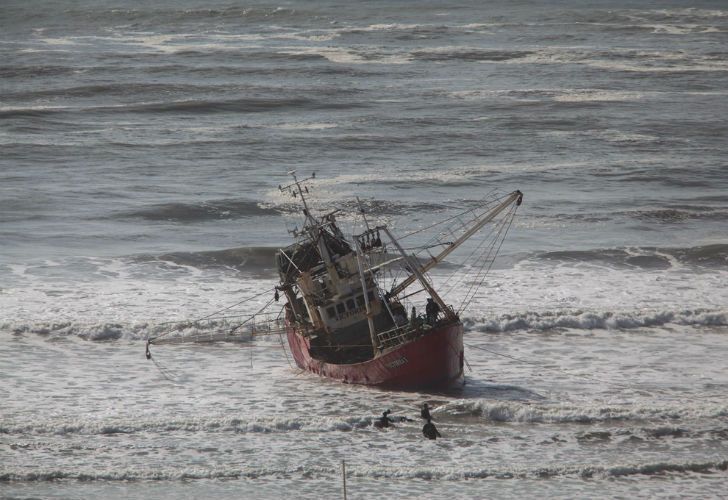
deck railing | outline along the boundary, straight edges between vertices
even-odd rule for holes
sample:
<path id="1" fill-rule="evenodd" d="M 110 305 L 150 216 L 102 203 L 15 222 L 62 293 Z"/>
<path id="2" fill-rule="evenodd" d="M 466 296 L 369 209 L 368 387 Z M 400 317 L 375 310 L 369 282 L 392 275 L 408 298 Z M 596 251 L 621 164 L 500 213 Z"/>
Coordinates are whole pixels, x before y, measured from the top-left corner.
<path id="1" fill-rule="evenodd" d="M 384 331 L 377 334 L 380 349 L 383 350 L 394 347 L 413 339 L 423 333 L 423 324 L 419 322 L 402 325 Z"/>

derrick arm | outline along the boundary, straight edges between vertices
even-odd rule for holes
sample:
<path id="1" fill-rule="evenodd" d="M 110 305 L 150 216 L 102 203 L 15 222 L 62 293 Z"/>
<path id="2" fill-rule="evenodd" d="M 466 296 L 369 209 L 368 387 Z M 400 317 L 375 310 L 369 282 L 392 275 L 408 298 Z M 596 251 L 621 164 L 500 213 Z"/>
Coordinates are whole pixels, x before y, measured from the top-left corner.
<path id="1" fill-rule="evenodd" d="M 441 252 L 416 270 L 421 274 L 425 273 L 440 263 L 453 251 L 499 214 L 509 207 L 513 203 L 520 205 L 522 201 L 523 194 L 518 190 L 513 192 L 500 204 L 474 221 L 472 227 Z M 419 278 L 414 273 L 390 291 L 391 295 L 397 295 Z"/>
<path id="2" fill-rule="evenodd" d="M 430 295 L 439 306 L 441 310 L 449 320 L 454 320 L 456 316 L 452 309 L 446 305 L 442 299 L 431 286 L 420 270 L 415 266 L 413 261 L 406 254 L 404 250 L 396 239 L 392 235 L 385 226 L 383 229 L 402 256 L 414 272 L 414 276 L 419 280 L 423 287 Z"/>

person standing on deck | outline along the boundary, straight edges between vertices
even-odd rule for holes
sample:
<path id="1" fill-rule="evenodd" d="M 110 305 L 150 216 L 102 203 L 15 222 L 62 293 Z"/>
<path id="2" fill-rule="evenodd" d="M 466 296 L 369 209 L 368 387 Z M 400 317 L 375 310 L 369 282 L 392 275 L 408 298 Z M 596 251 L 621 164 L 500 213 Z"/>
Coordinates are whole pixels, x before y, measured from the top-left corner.
<path id="1" fill-rule="evenodd" d="M 427 301 L 426 310 L 427 320 L 429 324 L 434 325 L 437 319 L 437 317 L 440 311 L 440 307 L 432 298 L 428 298 Z"/>

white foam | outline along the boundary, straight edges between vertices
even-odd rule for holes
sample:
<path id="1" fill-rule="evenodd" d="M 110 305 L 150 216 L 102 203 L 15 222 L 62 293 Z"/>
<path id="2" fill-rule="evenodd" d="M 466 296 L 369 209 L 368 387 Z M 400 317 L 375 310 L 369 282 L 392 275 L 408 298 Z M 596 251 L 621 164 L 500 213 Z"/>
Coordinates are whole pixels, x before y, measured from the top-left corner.
<path id="1" fill-rule="evenodd" d="M 40 41 L 49 45 L 57 46 L 59 45 L 63 46 L 72 45 L 76 45 L 78 42 L 71 38 L 41 38 Z"/>
<path id="2" fill-rule="evenodd" d="M 383 23 L 379 24 L 372 24 L 367 26 L 363 28 L 355 28 L 362 31 L 393 31 L 410 30 L 427 27 L 430 27 L 430 25 L 413 24 L 413 23 L 408 24 L 404 23 Z"/>
<path id="3" fill-rule="evenodd" d="M 676 406 L 644 405 L 622 405 L 616 406 L 526 403 L 511 401 L 467 400 L 454 400 L 438 408 L 437 413 L 444 414 L 461 414 L 478 416 L 490 422 L 533 423 L 591 423 L 617 421 L 646 421 L 678 419 L 719 418 L 728 416 L 728 406 L 724 404 L 712 404 Z"/>
<path id="4" fill-rule="evenodd" d="M 333 40 L 340 36 L 340 31 L 331 31 L 327 32 L 315 31 L 303 31 L 299 32 L 282 34 L 275 35 L 271 38 L 287 40 L 296 40 L 316 42 L 324 42 Z"/>
<path id="5" fill-rule="evenodd" d="M 44 330 L 62 335 L 75 335 L 85 338 L 94 339 L 117 335 L 121 338 L 137 338 L 155 330 L 156 325 L 166 321 L 183 322 L 206 315 L 273 287 L 274 280 L 243 281 L 236 272 L 223 269 L 204 269 L 158 261 L 136 262 L 123 259 L 87 259 L 85 263 L 96 267 L 91 273 L 76 275 L 72 264 L 46 262 L 41 265 L 27 265 L 24 269 L 16 268 L 0 297 L 0 322 L 9 330 L 40 332 Z M 225 312 L 225 316 L 252 314 L 271 298 L 261 296 Z M 113 333 L 115 324 L 121 325 L 121 334 Z M 49 293 L 53 296 L 52 307 L 49 307 Z"/>
<path id="6" fill-rule="evenodd" d="M 502 465 L 489 468 L 469 469 L 462 466 L 454 467 L 442 466 L 436 467 L 396 464 L 392 463 L 385 466 L 347 464 L 347 476 L 354 478 L 458 481 L 489 478 L 506 479 L 541 479 L 550 477 L 603 478 L 643 475 L 655 475 L 697 473 L 712 473 L 727 470 L 728 460 L 717 459 L 704 461 L 631 463 L 602 465 L 575 464 L 532 467 Z M 66 480 L 89 481 L 179 481 L 220 479 L 309 478 L 313 476 L 339 478 L 340 470 L 339 466 L 315 466 L 306 464 L 294 466 L 262 466 L 248 465 L 232 467 L 221 467 L 167 468 L 158 466 L 141 468 L 129 467 L 112 470 L 106 469 L 73 470 L 36 467 L 31 472 L 26 469 L 10 468 L 0 473 L 0 481 L 32 482 Z"/>
<path id="7" fill-rule="evenodd" d="M 608 142 L 619 143 L 641 143 L 659 141 L 659 137 L 647 134 L 631 133 L 613 129 L 602 129 L 600 130 L 594 130 L 584 131 L 583 134 L 598 138 Z"/>
<path id="8" fill-rule="evenodd" d="M 470 317 L 465 318 L 466 324 L 476 331 L 491 332 L 510 332 L 520 330 L 531 330 L 542 331 L 556 329 L 576 329 L 585 330 L 602 329 L 615 330 L 632 329 L 670 325 L 697 326 L 728 326 L 728 310 L 681 310 L 643 311 L 645 310 L 616 312 L 594 311 L 561 311 L 544 313 L 532 313 L 510 314 L 490 319 L 477 319 Z"/>
<path id="9" fill-rule="evenodd" d="M 629 91 L 585 88 L 581 89 L 526 88 L 515 90 L 502 90 L 478 89 L 463 91 L 455 91 L 448 94 L 452 97 L 467 100 L 474 100 L 498 98 L 503 98 L 523 102 L 539 102 L 545 100 L 552 100 L 558 102 L 607 102 L 638 101 L 650 97 L 660 96 L 659 92 Z"/>
<path id="10" fill-rule="evenodd" d="M 409 64 L 411 60 L 408 55 L 376 53 L 377 49 L 373 48 L 364 49 L 360 47 L 355 50 L 336 47 L 291 47 L 279 49 L 279 53 L 290 55 L 304 55 L 308 56 L 315 55 L 323 57 L 331 62 L 342 64 Z"/>
<path id="11" fill-rule="evenodd" d="M 281 124 L 271 125 L 267 128 L 271 128 L 285 130 L 322 130 L 334 128 L 338 127 L 338 125 L 334 123 L 285 123 Z"/>
<path id="12" fill-rule="evenodd" d="M 594 48 L 578 46 L 571 47 L 567 46 L 559 47 L 554 46 L 546 48 L 536 47 L 523 57 L 496 62 L 508 64 L 576 64 L 605 69 L 635 72 L 676 72 L 699 71 L 728 71 L 728 62 L 716 60 L 706 56 L 701 56 L 687 52 L 662 50 L 646 51 L 627 49 L 610 49 L 607 56 L 602 56 L 599 50 Z"/>
<path id="13" fill-rule="evenodd" d="M 188 432 L 257 434 L 261 433 L 314 432 L 348 432 L 354 429 L 372 428 L 373 417 L 308 417 L 300 416 L 296 418 L 258 416 L 247 418 L 223 416 L 200 416 L 202 417 L 170 418 L 138 417 L 128 418 L 55 418 L 0 422 L 0 433 L 19 435 L 99 435 L 171 432 Z"/>
<path id="14" fill-rule="evenodd" d="M 555 95 L 553 99 L 559 102 L 608 102 L 631 101 L 642 100 L 645 96 L 645 92 L 623 91 L 617 91 L 597 89 L 575 89 L 570 91 L 565 91 L 559 95 Z"/>

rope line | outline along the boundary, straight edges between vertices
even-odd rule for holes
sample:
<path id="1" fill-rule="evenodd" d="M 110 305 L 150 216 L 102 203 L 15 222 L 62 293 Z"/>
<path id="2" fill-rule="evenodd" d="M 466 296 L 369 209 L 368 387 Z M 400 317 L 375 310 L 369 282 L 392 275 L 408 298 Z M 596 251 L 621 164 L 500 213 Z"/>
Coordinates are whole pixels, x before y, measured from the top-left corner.
<path id="1" fill-rule="evenodd" d="M 487 209 L 483 211 L 486 211 L 493 205 L 509 196 L 511 194 L 505 194 L 499 197 L 488 200 L 489 196 L 497 192 L 497 189 L 493 189 L 477 202 L 480 203 L 487 201 L 484 205 L 480 205 L 476 208 L 469 209 L 459 213 L 449 218 L 437 222 L 430 225 L 406 234 L 398 239 L 403 240 L 409 237 L 429 230 L 440 225 L 444 224 L 464 215 L 475 212 L 480 209 Z"/>
<path id="2" fill-rule="evenodd" d="M 476 287 L 474 282 L 466 293 L 465 299 L 458 310 L 458 314 L 468 307 L 483 284 L 495 261 L 495 259 L 503 244 L 514 219 L 517 208 L 515 204 L 503 220 L 500 228 L 494 238 L 493 244 L 489 249 L 488 254 L 488 258 L 484 260 L 476 276 L 476 280 L 480 279 Z M 497 249 L 493 252 L 495 245 L 498 241 L 500 237 L 500 242 Z M 483 273 L 487 260 L 490 259 L 490 263 Z M 492 260 L 489 256 L 493 253 Z M 500 236 L 503 231 L 502 237 Z"/>
<path id="3" fill-rule="evenodd" d="M 200 318 L 183 322 L 181 326 L 171 329 L 159 335 L 147 338 L 151 342 L 166 336 L 177 331 L 180 331 L 183 327 L 192 323 L 196 323 L 210 319 L 221 313 L 231 309 L 256 298 L 275 290 L 275 286 L 273 289 L 268 289 L 255 295 L 246 298 L 232 305 L 219 310 Z M 167 322 L 160 325 L 162 325 L 175 323 L 179 325 L 180 322 Z"/>
<path id="4" fill-rule="evenodd" d="M 175 379 L 179 378 L 178 377 L 177 373 L 170 369 L 165 367 L 154 358 L 150 356 L 149 360 L 152 360 L 156 367 L 165 379 L 173 383 L 178 385 L 178 383 Z"/>
<path id="5" fill-rule="evenodd" d="M 463 344 L 469 348 L 485 351 L 495 355 L 500 356 L 511 359 L 517 361 L 538 366 L 544 366 L 539 363 L 533 362 L 532 361 L 504 354 L 484 348 L 476 346 L 469 344 Z"/>
<path id="6" fill-rule="evenodd" d="M 487 249 L 487 255 L 485 251 L 481 252 L 480 256 L 473 259 L 473 265 L 480 261 L 483 255 L 486 255 L 476 275 L 476 279 L 481 275 L 482 269 L 486 262 L 490 259 L 495 245 L 502 229 L 502 225 L 511 212 L 512 208 L 506 215 L 496 223 L 494 228 L 481 241 L 466 258 L 463 259 L 460 265 L 464 267 L 467 262 L 489 242 Z M 445 293 L 449 295 L 468 275 L 462 272 L 458 279 L 453 282 Z M 454 277 L 458 275 L 458 270 L 454 270 L 442 284 L 443 287 L 449 283 Z M 471 285 L 463 300 L 464 303 L 473 285 Z M 478 287 L 479 289 L 487 274 L 487 271 Z M 495 254 L 492 259 L 495 260 Z M 462 306 L 459 311 L 463 309 Z"/>

